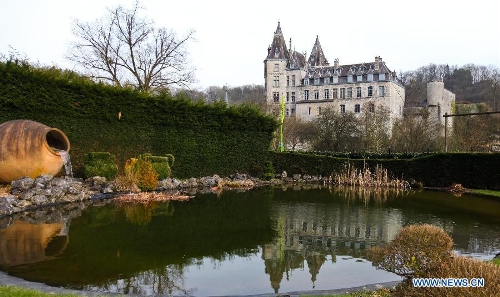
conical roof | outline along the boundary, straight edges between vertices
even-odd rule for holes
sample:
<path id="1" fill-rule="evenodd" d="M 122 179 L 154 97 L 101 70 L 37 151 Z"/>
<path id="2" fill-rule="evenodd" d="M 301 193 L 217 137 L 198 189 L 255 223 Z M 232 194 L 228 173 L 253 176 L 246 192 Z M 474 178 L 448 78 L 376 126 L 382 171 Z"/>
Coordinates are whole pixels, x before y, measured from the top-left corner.
<path id="1" fill-rule="evenodd" d="M 284 37 L 280 26 L 280 22 L 278 22 L 278 25 L 276 31 L 275 30 L 273 41 L 271 45 L 268 49 L 268 52 L 267 59 L 288 59 L 289 55 Z"/>
<path id="2" fill-rule="evenodd" d="M 319 41 L 319 38 L 320 37 L 316 36 L 316 40 L 308 60 L 309 66 L 313 67 L 318 66 L 329 66 L 329 63 L 324 54 L 321 45 Z"/>

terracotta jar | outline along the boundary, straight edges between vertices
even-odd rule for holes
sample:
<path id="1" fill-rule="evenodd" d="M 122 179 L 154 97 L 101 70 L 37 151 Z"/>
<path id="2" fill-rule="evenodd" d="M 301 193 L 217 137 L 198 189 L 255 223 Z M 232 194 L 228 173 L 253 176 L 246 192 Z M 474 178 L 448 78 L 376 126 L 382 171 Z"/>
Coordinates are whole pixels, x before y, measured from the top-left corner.
<path id="1" fill-rule="evenodd" d="M 62 155 L 67 153 L 70 148 L 69 140 L 61 130 L 55 128 L 51 128 L 38 122 L 27 120 L 14 120 L 0 124 L 0 183 L 9 183 L 14 180 L 27 176 L 33 178 L 43 174 L 47 174 L 56 175 L 61 169 L 64 164 Z"/>

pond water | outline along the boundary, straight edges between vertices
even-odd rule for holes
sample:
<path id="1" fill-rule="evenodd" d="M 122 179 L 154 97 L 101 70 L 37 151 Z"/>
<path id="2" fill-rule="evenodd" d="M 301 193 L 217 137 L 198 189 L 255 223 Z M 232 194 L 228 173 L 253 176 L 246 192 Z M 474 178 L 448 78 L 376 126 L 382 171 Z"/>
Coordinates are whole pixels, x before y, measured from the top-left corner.
<path id="1" fill-rule="evenodd" d="M 389 242 L 402 227 L 414 223 L 430 223 L 444 228 L 453 238 L 456 252 L 490 260 L 500 248 L 500 202 L 482 196 L 464 195 L 457 197 L 447 193 L 430 191 L 408 192 L 371 191 L 331 187 L 304 189 L 284 188 L 260 188 L 244 192 L 230 191 L 202 194 L 189 201 L 156 203 L 147 206 L 139 204 L 118 204 L 113 201 L 55 218 L 43 220 L 48 211 L 38 214 L 38 219 L 20 219 L 0 225 L 0 269 L 14 276 L 55 286 L 93 291 L 143 295 L 182 295 L 201 296 L 258 294 L 345 288 L 400 280 L 399 276 L 380 270 L 376 270 L 366 258 L 367 248 Z"/>

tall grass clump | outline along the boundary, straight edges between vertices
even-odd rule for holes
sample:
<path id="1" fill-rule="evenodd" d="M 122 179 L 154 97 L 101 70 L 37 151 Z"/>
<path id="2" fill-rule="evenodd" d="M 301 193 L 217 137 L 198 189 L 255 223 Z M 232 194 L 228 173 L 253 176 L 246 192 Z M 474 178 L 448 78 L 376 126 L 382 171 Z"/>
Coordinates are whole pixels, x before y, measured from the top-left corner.
<path id="1" fill-rule="evenodd" d="M 385 246 L 371 248 L 369 254 L 374 266 L 405 277 L 402 283 L 397 286 L 391 296 L 420 297 L 426 296 L 434 297 L 455 296 L 460 297 L 471 296 L 497 296 L 500 291 L 500 267 L 492 263 L 453 254 L 453 242 L 450 236 L 442 229 L 425 223 L 424 225 L 412 225 L 401 229 L 391 243 Z M 484 287 L 413 287 L 413 278 L 432 278 L 436 279 L 455 278 L 463 279 L 484 278 Z"/>
<path id="2" fill-rule="evenodd" d="M 363 169 L 358 169 L 349 162 L 345 166 L 343 171 L 334 174 L 334 180 L 336 184 L 341 185 L 357 186 L 375 188 L 394 188 L 406 190 L 410 188 L 410 184 L 406 181 L 401 179 L 389 177 L 388 170 L 377 164 L 373 172 L 365 163 Z"/>

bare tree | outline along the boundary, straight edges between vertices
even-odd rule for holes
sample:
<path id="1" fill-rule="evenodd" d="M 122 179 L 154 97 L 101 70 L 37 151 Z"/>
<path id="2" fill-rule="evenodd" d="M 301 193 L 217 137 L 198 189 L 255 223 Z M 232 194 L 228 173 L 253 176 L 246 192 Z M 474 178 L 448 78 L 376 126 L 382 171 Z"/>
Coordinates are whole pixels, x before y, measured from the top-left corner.
<path id="1" fill-rule="evenodd" d="M 144 92 L 171 86 L 185 86 L 194 81 L 194 70 L 188 65 L 186 44 L 193 38 L 194 31 L 189 31 L 185 36 L 178 38 L 173 30 L 165 28 L 155 28 L 153 21 L 141 17 L 138 12 L 142 9 L 137 1 L 131 11 L 119 6 L 113 9 L 109 9 L 105 16 L 92 22 L 82 22 L 75 19 L 73 27 L 73 34 L 78 40 L 71 44 L 70 51 L 67 58 L 75 63 L 84 67 L 97 80 L 109 82 L 118 86 L 131 85 Z"/>
<path id="2" fill-rule="evenodd" d="M 313 122 L 317 132 L 317 137 L 313 145 L 313 149 L 323 151 L 348 151 L 356 148 L 356 144 L 360 133 L 357 119 L 353 112 L 337 113 L 333 108 L 329 107 L 324 109 L 321 113 Z"/>
<path id="3" fill-rule="evenodd" d="M 437 117 L 433 117 L 426 108 L 419 108 L 409 112 L 402 118 L 396 121 L 394 125 L 392 139 L 393 148 L 399 152 L 416 152 L 437 151 L 442 149 L 443 139 L 443 128 Z"/>
<path id="4" fill-rule="evenodd" d="M 361 117 L 359 119 L 361 127 L 360 131 L 361 133 L 361 142 L 365 151 L 371 151 L 379 153 L 384 152 L 389 146 L 390 134 L 389 136 L 390 126 L 390 111 L 387 107 L 380 105 L 376 107 L 374 103 L 370 102 L 363 105 Z"/>
<path id="5" fill-rule="evenodd" d="M 285 118 L 283 129 L 285 145 L 289 150 L 295 151 L 299 147 L 302 149 L 306 149 L 310 147 L 310 143 L 314 138 L 315 134 L 315 130 L 312 122 L 303 122 L 298 119 L 294 116 Z"/>

